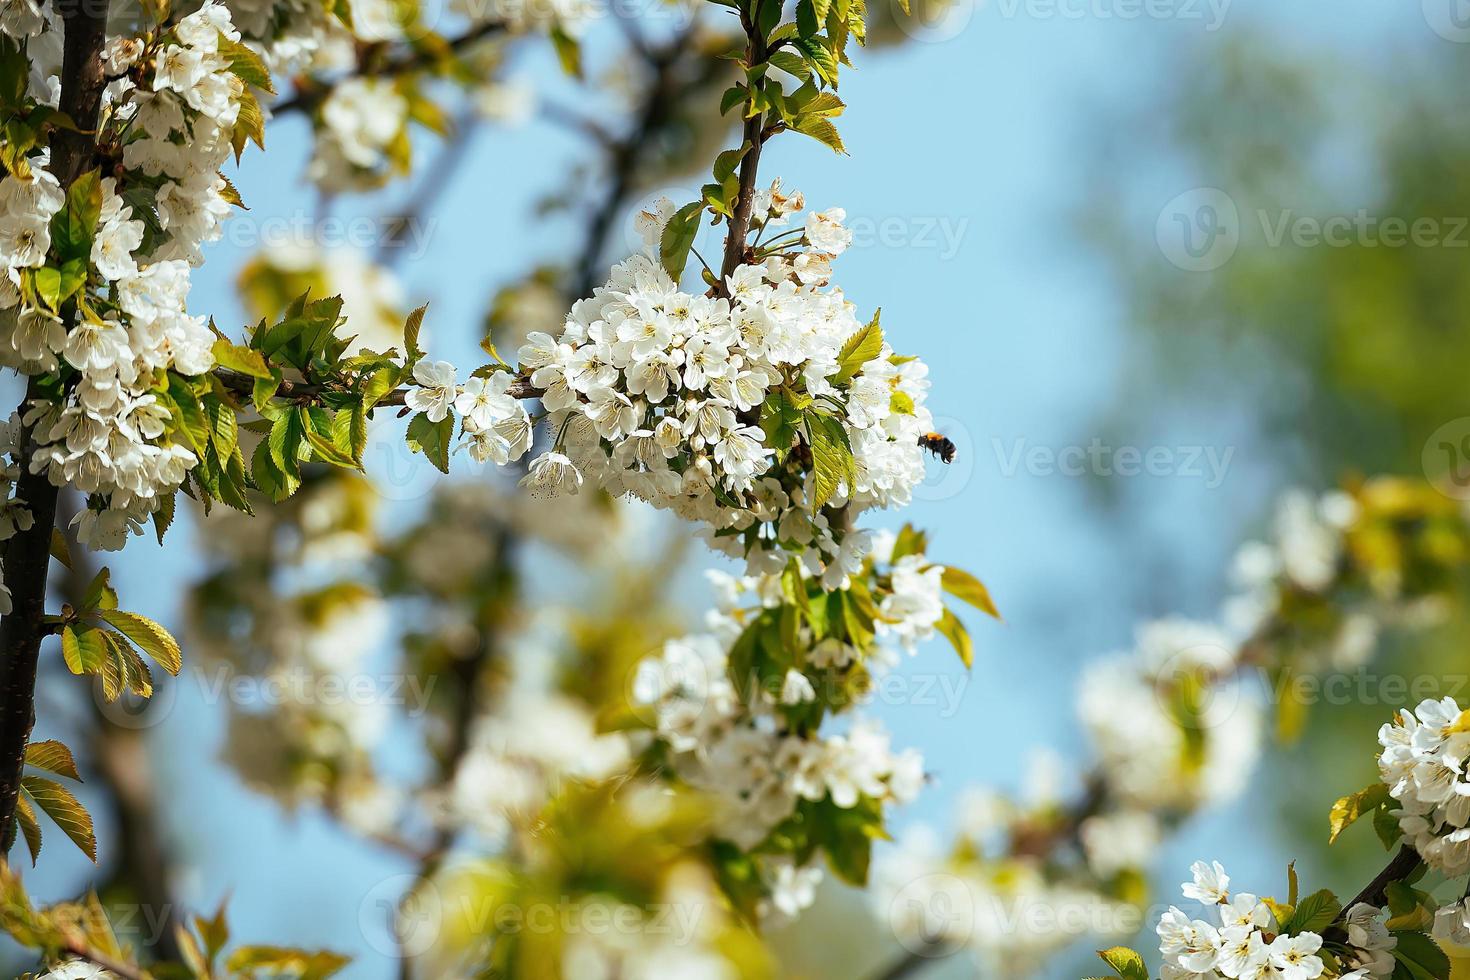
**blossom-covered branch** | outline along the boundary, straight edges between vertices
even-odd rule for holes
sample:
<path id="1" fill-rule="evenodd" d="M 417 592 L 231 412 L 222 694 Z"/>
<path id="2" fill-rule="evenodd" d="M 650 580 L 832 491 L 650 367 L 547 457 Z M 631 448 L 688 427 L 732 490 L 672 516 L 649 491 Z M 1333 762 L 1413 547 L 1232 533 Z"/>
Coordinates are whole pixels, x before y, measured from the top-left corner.
<path id="1" fill-rule="evenodd" d="M 1028 973 L 1076 937 L 1061 929 L 1015 930 L 981 912 L 1003 901 L 1036 901 L 1120 913 L 1106 916 L 1126 930 L 1127 909 L 1145 906 L 1147 864 L 1164 834 L 1206 803 L 1228 801 L 1247 786 L 1268 719 L 1246 682 L 1257 677 L 1275 696 L 1275 729 L 1286 740 L 1301 730 L 1307 709 L 1297 684 L 1303 676 L 1361 668 L 1386 630 L 1424 631 L 1462 600 L 1470 552 L 1470 522 L 1458 506 L 1421 482 L 1381 477 L 1315 498 L 1294 490 L 1279 503 L 1271 539 L 1243 546 L 1234 565 L 1240 591 L 1225 603 L 1220 625 L 1165 618 L 1139 627 L 1133 654 L 1100 660 L 1082 673 L 1078 711 L 1098 757 L 1076 796 L 1066 800 L 1047 788 L 1025 803 L 977 791 L 965 802 L 961 838 L 948 856 L 917 838 L 878 866 L 876 899 L 882 908 L 901 893 L 915 914 L 892 923 L 907 945 L 938 936 L 935 946 L 897 961 L 895 970 L 968 944 L 981 962 L 1007 973 Z M 976 917 L 930 917 L 930 909 L 974 908 Z M 914 896 L 915 881 L 958 892 Z"/>

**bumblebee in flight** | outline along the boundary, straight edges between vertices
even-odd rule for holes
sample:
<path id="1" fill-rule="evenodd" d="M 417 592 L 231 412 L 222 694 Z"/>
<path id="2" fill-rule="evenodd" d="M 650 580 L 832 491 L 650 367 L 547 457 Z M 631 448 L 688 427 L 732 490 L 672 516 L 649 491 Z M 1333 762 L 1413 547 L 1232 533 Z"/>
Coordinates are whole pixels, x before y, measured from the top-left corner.
<path id="1" fill-rule="evenodd" d="M 921 447 L 933 453 L 945 464 L 951 464 L 956 456 L 957 450 L 953 441 L 939 433 L 930 432 L 919 437 L 918 443 Z"/>

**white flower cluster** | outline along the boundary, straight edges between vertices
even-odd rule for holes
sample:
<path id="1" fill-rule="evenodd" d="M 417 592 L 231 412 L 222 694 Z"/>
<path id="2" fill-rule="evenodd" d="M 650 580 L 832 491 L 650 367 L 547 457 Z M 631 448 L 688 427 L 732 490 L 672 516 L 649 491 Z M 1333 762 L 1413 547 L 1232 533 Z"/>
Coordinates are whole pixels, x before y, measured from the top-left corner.
<path id="1" fill-rule="evenodd" d="M 895 356 L 887 343 L 858 369 L 845 374 L 838 360 L 845 343 L 865 328 L 839 289 L 825 289 L 833 256 L 845 246 L 846 236 L 832 213 L 807 219 L 803 252 L 774 252 L 761 264 L 739 266 L 725 284 L 729 297 L 683 292 L 649 252 L 615 266 L 608 282 L 574 306 L 559 337 L 535 331 L 519 352 L 521 366 L 540 390 L 556 440 L 552 450 L 534 461 L 524 483 L 536 494 L 575 492 L 585 481 L 617 495 L 628 494 L 708 526 L 714 547 L 750 561 L 752 572 L 781 568 L 795 549 L 813 574 L 826 573 L 832 589 L 861 564 L 870 543 L 866 535 L 848 533 L 815 506 L 814 475 L 797 460 L 819 449 L 797 425 L 802 446 L 773 445 L 760 424 L 762 407 L 774 390 L 783 387 L 839 421 L 855 462 L 855 479 L 839 487 L 830 504 L 859 510 L 907 503 L 924 470 L 919 438 L 933 421 L 923 404 L 929 385 L 923 363 Z M 666 201 L 647 224 L 647 236 L 654 242 L 673 209 Z M 757 543 L 739 533 L 760 524 L 771 531 Z"/>
<path id="2" fill-rule="evenodd" d="M 1246 699 L 1239 684 L 1232 679 L 1237 648 L 1224 633 L 1209 625 L 1181 619 L 1164 619 L 1139 627 L 1136 652 L 1101 660 L 1086 668 L 1079 684 L 1078 713 L 1096 748 L 1099 765 L 1112 794 L 1123 803 L 1144 809 L 1193 808 L 1205 802 L 1227 800 L 1243 790 L 1260 748 L 1262 720 L 1259 705 Z M 1175 693 L 1185 683 L 1203 684 L 1196 717 L 1180 718 Z M 1203 736 L 1197 741 L 1190 738 L 1186 725 Z"/>
<path id="3" fill-rule="evenodd" d="M 1192 867 L 1193 881 L 1183 885 L 1183 895 L 1211 907 L 1217 920 L 1192 919 L 1177 907 L 1171 907 L 1156 926 L 1163 955 L 1162 980 L 1217 980 L 1222 977 L 1234 980 L 1315 980 L 1322 975 L 1326 965 L 1318 954 L 1323 944 L 1322 936 L 1308 930 L 1295 935 L 1277 934 L 1275 918 L 1268 905 L 1250 893 L 1230 894 L 1230 878 L 1219 863 L 1196 862 Z"/>
<path id="4" fill-rule="evenodd" d="M 1437 909 L 1433 925 L 1433 936 L 1444 943 L 1460 947 L 1470 947 L 1470 898 Z"/>
<path id="5" fill-rule="evenodd" d="M 829 800 L 839 808 L 854 808 L 862 798 L 905 803 L 914 799 L 925 781 L 922 757 L 912 749 L 895 751 L 887 733 L 871 719 L 857 719 L 840 734 L 800 733 L 788 729 L 779 709 L 816 700 L 816 688 L 806 670 L 789 669 L 778 691 L 757 691 L 743 699 L 728 674 L 728 650 L 742 629 L 732 616 L 741 595 L 753 594 L 769 605 L 781 602 L 780 575 L 735 579 L 713 572 L 723 608 L 710 614 L 711 632 L 667 641 L 660 654 L 640 662 L 631 694 L 669 751 L 675 772 L 686 782 L 709 793 L 717 803 L 716 833 L 747 850 L 755 847 L 803 801 Z M 797 637 L 814 677 L 856 662 L 857 652 L 831 638 L 813 647 L 810 636 Z"/>
<path id="6" fill-rule="evenodd" d="M 472 826 L 488 841 L 502 845 L 514 826 L 530 826 L 565 778 L 597 782 L 626 770 L 630 757 L 626 738 L 618 734 L 598 734 L 593 717 L 582 704 L 560 695 L 545 693 L 512 693 L 498 713 L 482 715 L 475 726 L 469 748 L 458 766 L 441 816 L 448 827 Z"/>
<path id="7" fill-rule="evenodd" d="M 969 860 L 984 851 L 984 841 L 966 838 L 966 860 L 942 853 L 936 834 L 923 826 L 906 833 L 898 846 L 884 853 L 873 869 L 871 892 L 874 907 L 881 910 L 894 935 L 906 949 L 929 957 L 964 948 L 973 958 L 979 975 L 1019 978 L 1036 975 L 1050 957 L 1075 944 L 1081 930 L 1120 937 L 1134 926 L 1131 914 L 1114 914 L 1120 906 L 1086 887 L 1052 880 L 1040 863 L 1022 860 Z"/>
<path id="8" fill-rule="evenodd" d="M 412 372 L 413 385 L 404 398 L 408 407 L 425 414 L 431 423 L 442 423 L 454 410 L 459 413 L 465 438 L 463 445 L 477 462 L 493 462 L 500 466 L 518 459 L 529 450 L 533 434 L 531 420 L 523 403 L 508 392 L 516 378 L 509 371 L 496 371 L 488 377 L 472 377 L 462 385 L 457 383 L 457 370 L 451 362 L 420 360 L 414 366 Z"/>
<path id="9" fill-rule="evenodd" d="M 156 59 L 151 91 L 133 90 L 115 112 L 135 136 L 123 148 L 123 165 L 158 184 L 155 205 L 164 235 L 151 259 L 183 259 L 196 266 L 203 262 L 200 244 L 220 238 L 223 220 L 230 212 L 227 181 L 218 172 L 232 152 L 232 134 L 239 114 L 244 84 L 230 69 L 231 59 L 219 50 L 221 39 L 240 40 L 225 6 L 210 0 L 175 26 L 176 42 L 165 45 Z"/>
<path id="10" fill-rule="evenodd" d="M 1309 930 L 1290 935 L 1281 932 L 1269 905 L 1250 893 L 1230 893 L 1230 877 L 1219 862 L 1196 862 L 1191 868 L 1193 881 L 1183 884 L 1182 894 L 1213 909 L 1215 920 L 1193 919 L 1176 907 L 1171 907 L 1156 926 L 1164 959 L 1161 980 L 1317 980 L 1327 967 L 1320 954 L 1324 937 Z M 1398 942 L 1385 923 L 1389 911 L 1360 903 L 1347 910 L 1340 923 L 1346 935 L 1345 949 L 1337 955 L 1342 980 L 1372 980 L 1390 977 L 1396 968 L 1393 952 Z"/>
<path id="11" fill-rule="evenodd" d="M 658 734 L 672 752 L 674 769 L 685 782 L 709 793 L 717 803 L 716 833 L 745 849 L 753 848 L 794 811 L 799 800 L 821 801 L 828 796 L 837 807 L 852 808 L 863 797 L 905 803 L 916 797 L 924 782 L 923 761 L 915 750 L 894 751 L 887 733 L 872 719 L 857 719 L 843 734 L 806 736 L 786 730 L 768 703 L 742 703 L 728 677 L 725 644 L 713 635 L 693 635 L 666 642 L 661 655 L 641 662 L 634 684 L 634 699 L 653 713 Z"/>
<path id="12" fill-rule="evenodd" d="M 325 190 L 334 192 L 365 191 L 382 186 L 390 175 L 394 145 L 406 138 L 405 131 L 409 115 L 409 104 L 390 80 L 366 77 L 351 77 L 335 83 L 320 109 L 320 123 L 313 156 L 308 167 L 308 177 Z"/>
<path id="13" fill-rule="evenodd" d="M 8 272 L 0 283 L 0 306 L 6 327 L 0 362 L 28 374 L 46 374 L 66 366 L 80 374 L 63 402 L 34 399 L 24 419 L 40 445 L 30 465 L 58 485 L 71 485 L 93 496 L 93 506 L 77 517 L 81 539 L 92 548 L 117 549 L 182 481 L 197 459 L 189 449 L 163 439 L 170 412 L 150 390 L 168 369 L 191 377 L 211 370 L 213 337 L 203 319 L 186 314 L 190 265 L 202 261 L 199 245 L 220 235 L 220 222 L 230 207 L 223 194 L 226 184 L 217 171 L 229 154 L 242 84 L 219 49 L 221 37 L 236 39 L 226 8 L 210 2 L 177 23 L 173 42 L 159 53 L 152 91 L 137 90 L 126 77 L 108 87 L 114 118 L 126 121 L 132 135 L 123 150 L 124 165 L 145 185 L 157 186 L 155 204 L 161 232 L 147 257 L 141 254 L 146 224 L 123 198 L 113 176 L 101 180 L 101 210 L 89 264 L 109 286 L 108 295 L 79 305 L 79 322 L 69 331 L 55 314 L 22 301 L 20 271 L 42 265 L 50 248 L 49 221 L 66 199 L 55 179 L 38 168 L 28 181 L 10 175 L 0 182 L 0 258 Z M 109 70 L 126 70 L 142 53 L 142 44 L 117 38 L 108 45 Z"/>
<path id="14" fill-rule="evenodd" d="M 1235 557 L 1231 576 L 1241 591 L 1226 603 L 1223 616 L 1229 627 L 1245 636 L 1255 632 L 1271 617 L 1278 614 L 1284 589 L 1325 594 L 1339 578 L 1345 546 L 1344 535 L 1359 516 L 1359 505 L 1349 494 L 1334 490 L 1318 497 L 1298 488 L 1284 493 L 1277 506 L 1270 541 L 1251 541 L 1242 546 Z M 1378 620 L 1369 613 L 1348 611 L 1335 635 L 1321 652 L 1322 665 L 1345 671 L 1361 665 L 1371 653 L 1378 636 Z"/>
<path id="15" fill-rule="evenodd" d="M 25 39 L 38 36 L 46 27 L 47 19 L 43 6 L 38 0 L 6 0 L 0 7 L 0 31 L 12 38 Z"/>
<path id="16" fill-rule="evenodd" d="M 1381 727 L 1378 740 L 1384 749 L 1379 758 L 1380 774 L 1400 808 L 1394 812 L 1407 840 L 1427 863 L 1450 878 L 1470 873 L 1470 780 L 1465 767 L 1470 757 L 1470 712 L 1463 712 L 1452 697 L 1439 700 L 1425 700 L 1413 711 L 1400 711 L 1395 721 Z"/>

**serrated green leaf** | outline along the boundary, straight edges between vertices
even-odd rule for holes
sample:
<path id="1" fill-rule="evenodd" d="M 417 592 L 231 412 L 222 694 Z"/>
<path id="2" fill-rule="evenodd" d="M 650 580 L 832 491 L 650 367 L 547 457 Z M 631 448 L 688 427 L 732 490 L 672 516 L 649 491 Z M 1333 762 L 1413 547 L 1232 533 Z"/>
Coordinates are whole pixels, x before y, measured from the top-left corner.
<path id="1" fill-rule="evenodd" d="M 23 776 L 21 782 L 22 787 L 36 807 L 48 815 L 79 848 L 95 863 L 96 859 L 96 840 L 91 817 L 69 790 L 55 781 L 39 776 Z"/>
<path id="2" fill-rule="evenodd" d="M 101 613 L 107 623 L 134 643 L 171 674 L 177 675 L 182 665 L 181 650 L 178 643 L 162 625 L 139 614 L 117 610 L 111 610 Z"/>
<path id="3" fill-rule="evenodd" d="M 272 376 L 270 369 L 261 353 L 248 347 L 234 344 L 224 338 L 217 338 L 213 346 L 213 355 L 218 366 L 258 379 L 270 380 Z"/>
<path id="4" fill-rule="evenodd" d="M 85 675 L 97 673 L 102 669 L 107 659 L 108 651 L 104 640 L 95 629 L 74 624 L 62 628 L 62 649 L 64 661 L 71 672 L 76 675 Z"/>
<path id="5" fill-rule="evenodd" d="M 407 434 L 407 441 L 411 451 L 423 453 L 441 472 L 448 473 L 450 444 L 453 436 L 454 420 L 452 414 L 437 423 L 431 422 L 426 413 L 420 412 L 414 416 L 410 423 Z"/>
<path id="6" fill-rule="evenodd" d="M 405 349 L 413 360 L 419 360 L 424 356 L 424 352 L 420 349 L 419 340 L 428 305 L 427 303 L 411 311 L 405 323 L 404 333 Z"/>
<path id="7" fill-rule="evenodd" d="M 987 587 L 979 580 L 969 573 L 957 568 L 945 566 L 942 575 L 942 587 L 948 593 L 997 619 L 1002 618 L 990 595 Z"/>
<path id="8" fill-rule="evenodd" d="M 1284 926 L 1284 930 L 1287 934 L 1296 935 L 1306 931 L 1320 933 L 1335 921 L 1342 910 L 1341 903 L 1330 890 L 1324 889 L 1304 897 L 1295 906 L 1293 913 Z"/>
<path id="9" fill-rule="evenodd" d="M 862 370 L 864 365 L 880 356 L 884 341 L 880 322 L 881 310 L 877 310 L 873 320 L 856 332 L 844 344 L 839 354 L 838 361 L 839 370 L 834 379 L 839 384 L 849 381 Z"/>
<path id="10" fill-rule="evenodd" d="M 681 279 L 699 228 L 699 223 L 703 208 L 703 201 L 697 201 L 680 207 L 664 226 L 660 241 L 660 261 L 665 270 L 676 283 Z"/>
<path id="11" fill-rule="evenodd" d="M 1363 815 L 1376 809 L 1391 798 L 1387 786 L 1382 783 L 1377 783 L 1362 790 L 1339 799 L 1333 806 L 1330 813 L 1330 830 L 1329 843 L 1335 842 L 1340 835 Z"/>
<path id="12" fill-rule="evenodd" d="M 91 170 L 77 177 L 68 189 L 63 207 L 52 217 L 50 230 L 52 249 L 63 262 L 76 259 L 85 263 L 89 260 L 92 242 L 100 217 L 102 198 L 99 170 Z"/>
<path id="13" fill-rule="evenodd" d="M 967 629 L 953 612 L 946 609 L 934 628 L 949 641 L 967 669 L 973 667 L 973 643 Z"/>
<path id="14" fill-rule="evenodd" d="M 1116 946 L 1105 950 L 1098 951 L 1098 955 L 1114 970 L 1117 975 L 1125 980 L 1149 980 L 1149 975 L 1141 955 L 1128 947 Z"/>
<path id="15" fill-rule="evenodd" d="M 262 970 L 272 974 L 289 976 L 302 980 L 322 980 L 337 973 L 350 962 L 348 957 L 325 951 L 312 951 L 270 946 L 243 946 L 236 949 L 226 960 L 229 971 L 251 973 Z"/>
<path id="16" fill-rule="evenodd" d="M 29 743 L 25 748 L 25 764 L 75 780 L 81 779 L 71 752 L 65 744 L 57 740 L 43 740 Z"/>
<path id="17" fill-rule="evenodd" d="M 814 493 L 812 505 L 814 509 L 824 506 L 845 486 L 850 491 L 856 480 L 856 465 L 845 428 L 840 420 L 830 415 L 808 411 L 805 415 L 808 437 L 813 457 Z"/>
<path id="18" fill-rule="evenodd" d="M 34 811 L 28 798 L 23 794 L 18 794 L 16 802 L 16 819 L 31 855 L 34 868 L 38 859 L 42 844 L 42 837 L 41 830 Z"/>
<path id="19" fill-rule="evenodd" d="M 229 60 L 229 70 L 247 84 L 263 90 L 270 94 L 276 94 L 269 71 L 263 60 L 249 47 L 238 41 L 233 41 L 221 33 L 219 37 L 218 48 L 219 53 Z"/>

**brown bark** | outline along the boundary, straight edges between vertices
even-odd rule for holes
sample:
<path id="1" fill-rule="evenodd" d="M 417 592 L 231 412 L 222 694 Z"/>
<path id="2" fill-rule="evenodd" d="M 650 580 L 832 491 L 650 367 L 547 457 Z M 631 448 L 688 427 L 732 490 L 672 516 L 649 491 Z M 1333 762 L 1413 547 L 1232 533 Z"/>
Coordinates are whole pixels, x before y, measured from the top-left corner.
<path id="1" fill-rule="evenodd" d="M 21 431 L 20 474 L 15 495 L 24 500 L 34 518 L 32 527 L 9 538 L 0 557 L 6 585 L 12 592 L 12 612 L 0 621 L 0 852 L 8 852 L 16 837 L 15 810 L 25 750 L 34 722 L 34 688 L 41 641 L 49 632 L 44 621 L 50 543 L 55 521 L 57 490 L 44 475 L 30 474 L 31 432 Z M 65 27 L 60 109 L 76 122 L 79 130 L 57 130 L 51 141 L 51 170 L 65 188 L 92 165 L 101 95 L 106 82 L 100 57 L 105 38 L 107 0 L 56 0 L 56 11 Z M 38 393 L 33 380 L 27 389 L 27 401 Z"/>

